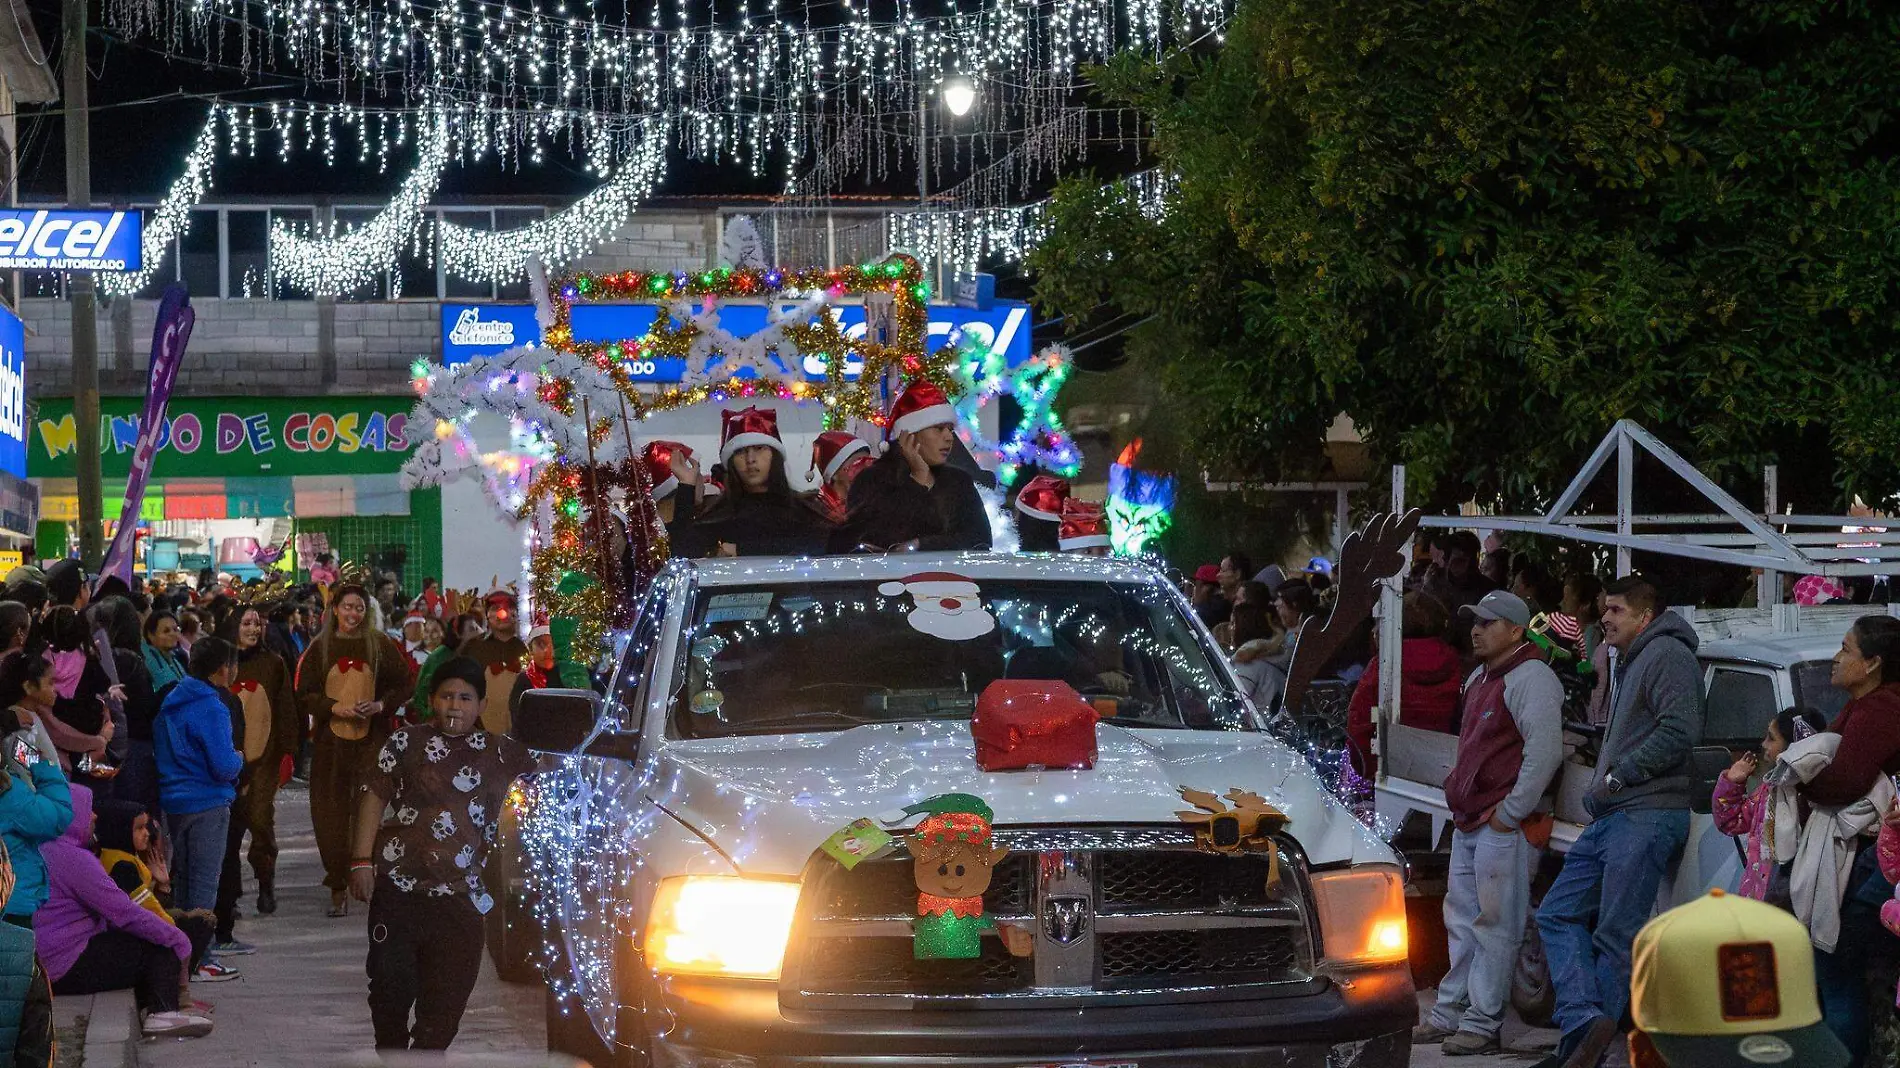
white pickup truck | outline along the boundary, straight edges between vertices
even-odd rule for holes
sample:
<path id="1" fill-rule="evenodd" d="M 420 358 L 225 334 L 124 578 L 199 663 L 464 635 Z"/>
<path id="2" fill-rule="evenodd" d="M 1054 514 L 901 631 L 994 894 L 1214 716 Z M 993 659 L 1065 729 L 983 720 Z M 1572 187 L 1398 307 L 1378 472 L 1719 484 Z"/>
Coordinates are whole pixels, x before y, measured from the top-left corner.
<path id="1" fill-rule="evenodd" d="M 646 595 L 605 700 L 587 691 L 531 691 L 516 718 L 516 733 L 554 761 L 531 781 L 520 816 L 528 882 L 546 943 L 550 1047 L 604 1064 L 738 1068 L 1116 1066 L 1120 1068 L 1395 1068 L 1409 1064 L 1415 1000 L 1408 966 L 1400 860 L 1320 785 L 1301 756 L 1266 733 L 1184 598 L 1156 572 L 1124 561 L 993 554 L 908 555 L 672 562 Z M 992 807 L 997 841 L 1008 849 L 983 900 L 988 917 L 1033 934 L 1033 953 L 1020 958 L 989 934 L 977 959 L 917 960 L 911 942 L 918 895 L 902 836 L 905 806 L 945 793 L 976 794 Z M 996 679 L 1065 680 L 1102 713 L 1092 769 L 983 772 L 976 763 L 970 721 L 979 695 Z M 1269 845 L 1232 855 L 1202 850 L 1181 816 L 1181 787 L 1257 793 L 1290 818 Z M 898 836 L 894 849 L 846 868 L 821 845 L 861 818 Z"/>

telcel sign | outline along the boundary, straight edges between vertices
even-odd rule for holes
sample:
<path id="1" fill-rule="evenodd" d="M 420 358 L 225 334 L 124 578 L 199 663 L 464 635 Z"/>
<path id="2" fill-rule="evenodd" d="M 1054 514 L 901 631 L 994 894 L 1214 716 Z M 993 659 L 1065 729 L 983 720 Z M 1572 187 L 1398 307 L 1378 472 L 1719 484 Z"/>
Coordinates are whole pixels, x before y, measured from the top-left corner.
<path id="1" fill-rule="evenodd" d="M 51 270 L 136 271 L 142 269 L 142 214 L 137 211 L 100 211 L 0 209 L 0 269 Z"/>

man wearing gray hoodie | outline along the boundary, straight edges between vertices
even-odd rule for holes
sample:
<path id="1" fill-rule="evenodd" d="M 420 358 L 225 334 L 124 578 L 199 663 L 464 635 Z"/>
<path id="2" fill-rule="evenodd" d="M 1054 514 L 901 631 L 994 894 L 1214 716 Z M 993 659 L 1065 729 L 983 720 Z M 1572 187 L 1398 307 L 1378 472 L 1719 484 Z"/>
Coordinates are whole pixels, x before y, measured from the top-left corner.
<path id="1" fill-rule="evenodd" d="M 1564 1034 L 1549 1068 L 1593 1068 L 1616 1036 L 1629 1002 L 1632 943 L 1637 932 L 1650 917 L 1664 879 L 1681 854 L 1688 835 L 1692 786 L 1690 754 L 1703 735 L 1704 705 L 1696 632 L 1686 620 L 1662 607 L 1655 585 L 1634 574 L 1606 587 L 1605 642 L 1619 653 L 1610 693 L 1611 715 L 1585 805 L 1593 817 L 1565 858 L 1564 866 L 1536 914 L 1556 994 L 1554 1019 Z"/>

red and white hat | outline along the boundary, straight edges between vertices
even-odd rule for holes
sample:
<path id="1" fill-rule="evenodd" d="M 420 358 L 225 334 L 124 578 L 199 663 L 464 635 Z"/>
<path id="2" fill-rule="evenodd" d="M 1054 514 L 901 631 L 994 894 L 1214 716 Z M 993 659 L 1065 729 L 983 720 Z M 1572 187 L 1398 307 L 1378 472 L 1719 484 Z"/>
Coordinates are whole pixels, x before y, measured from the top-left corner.
<path id="1" fill-rule="evenodd" d="M 956 419 L 955 409 L 942 391 L 928 380 L 919 378 L 909 383 L 893 403 L 886 434 L 887 440 L 894 440 L 900 435 L 947 423 L 954 423 Z"/>
<path id="2" fill-rule="evenodd" d="M 1014 507 L 1024 515 L 1049 522 L 1060 522 L 1063 503 L 1069 499 L 1071 488 L 1067 480 L 1047 474 L 1040 474 L 1027 483 L 1017 496 Z"/>
<path id="3" fill-rule="evenodd" d="M 968 597 L 977 598 L 980 594 L 980 586 L 969 577 L 946 572 L 924 572 L 910 575 L 897 580 L 885 581 L 879 585 L 878 592 L 885 597 L 896 597 L 907 593 L 916 598 Z"/>
<path id="4" fill-rule="evenodd" d="M 675 454 L 690 458 L 694 455 L 690 447 L 678 442 L 655 439 L 648 442 L 643 451 L 642 461 L 646 466 L 651 484 L 651 498 L 656 501 L 664 500 L 677 490 L 679 483 L 672 470 L 672 459 Z"/>
<path id="5" fill-rule="evenodd" d="M 1059 549 L 1064 551 L 1095 547 L 1106 547 L 1111 545 L 1108 522 L 1104 509 L 1099 503 L 1068 497 L 1062 502 L 1058 540 Z"/>
<path id="6" fill-rule="evenodd" d="M 763 446 L 771 448 L 784 457 L 785 451 L 783 442 L 779 435 L 776 410 L 752 406 L 738 411 L 722 410 L 722 439 L 720 457 L 722 463 L 728 463 L 735 452 L 748 447 Z"/>
<path id="7" fill-rule="evenodd" d="M 822 482 L 829 482 L 856 455 L 869 452 L 869 443 L 854 435 L 844 431 L 829 431 L 819 434 L 814 443 L 813 454 L 813 470 L 818 473 Z"/>

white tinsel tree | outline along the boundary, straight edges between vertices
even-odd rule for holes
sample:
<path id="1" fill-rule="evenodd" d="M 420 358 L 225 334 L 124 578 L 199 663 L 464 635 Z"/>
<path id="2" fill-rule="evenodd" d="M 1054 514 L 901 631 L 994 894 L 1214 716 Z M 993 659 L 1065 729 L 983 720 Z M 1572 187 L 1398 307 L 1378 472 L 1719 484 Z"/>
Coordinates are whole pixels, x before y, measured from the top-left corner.
<path id="1" fill-rule="evenodd" d="M 727 221 L 721 240 L 720 255 L 722 264 L 735 268 L 762 268 L 767 265 L 763 243 L 755 224 L 749 216 L 735 216 Z"/>

